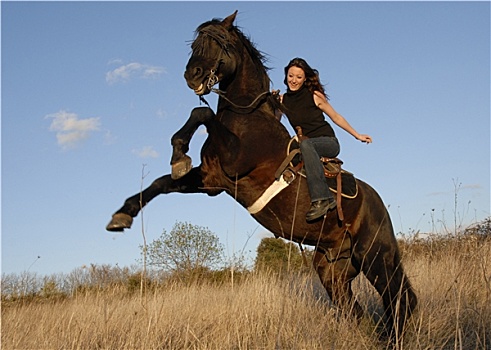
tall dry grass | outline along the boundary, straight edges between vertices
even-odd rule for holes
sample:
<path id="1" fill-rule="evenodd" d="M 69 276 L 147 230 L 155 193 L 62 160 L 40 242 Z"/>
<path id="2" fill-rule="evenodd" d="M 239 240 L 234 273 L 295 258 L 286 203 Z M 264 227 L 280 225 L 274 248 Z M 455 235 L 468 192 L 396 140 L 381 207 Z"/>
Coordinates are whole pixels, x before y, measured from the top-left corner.
<path id="1" fill-rule="evenodd" d="M 84 291 L 71 297 L 30 301 L 2 302 L 2 349 L 391 349 L 395 346 L 380 338 L 378 323 L 382 311 L 379 298 L 362 276 L 353 283 L 356 297 L 367 311 L 367 316 L 358 324 L 330 303 L 316 278 L 308 274 L 299 274 L 280 278 L 272 274 L 251 274 L 238 284 L 225 283 L 219 286 L 206 283 L 187 285 L 173 283 L 148 290 L 144 297 L 120 287 Z M 412 243 L 401 246 L 405 267 L 419 297 L 419 306 L 398 349 L 491 349 L 491 239 L 486 239 L 447 239 Z"/>

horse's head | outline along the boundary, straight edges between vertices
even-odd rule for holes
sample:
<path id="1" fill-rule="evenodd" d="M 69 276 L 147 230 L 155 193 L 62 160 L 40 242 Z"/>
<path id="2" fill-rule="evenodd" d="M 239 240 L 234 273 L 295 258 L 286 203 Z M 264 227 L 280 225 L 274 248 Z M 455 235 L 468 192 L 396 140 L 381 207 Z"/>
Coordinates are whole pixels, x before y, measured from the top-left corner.
<path id="1" fill-rule="evenodd" d="M 200 96 L 208 94 L 214 85 L 234 74 L 239 57 L 235 47 L 236 38 L 233 34 L 233 25 L 237 11 L 222 21 L 215 19 L 205 23 L 199 26 L 196 31 L 196 37 L 191 46 L 192 50 L 191 56 L 186 66 L 184 76 L 189 87 L 194 90 L 196 94 Z"/>

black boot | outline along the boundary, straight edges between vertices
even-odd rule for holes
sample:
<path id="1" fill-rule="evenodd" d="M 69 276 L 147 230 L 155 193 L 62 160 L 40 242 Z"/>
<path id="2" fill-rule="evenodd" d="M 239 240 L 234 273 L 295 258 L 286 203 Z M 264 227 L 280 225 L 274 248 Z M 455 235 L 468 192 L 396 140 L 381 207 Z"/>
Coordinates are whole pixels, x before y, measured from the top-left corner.
<path id="1" fill-rule="evenodd" d="M 330 210 L 335 208 L 337 204 L 335 199 L 331 198 L 332 199 L 316 201 L 312 203 L 310 209 L 307 213 L 306 216 L 306 220 L 309 221 L 313 221 L 323 216 Z"/>

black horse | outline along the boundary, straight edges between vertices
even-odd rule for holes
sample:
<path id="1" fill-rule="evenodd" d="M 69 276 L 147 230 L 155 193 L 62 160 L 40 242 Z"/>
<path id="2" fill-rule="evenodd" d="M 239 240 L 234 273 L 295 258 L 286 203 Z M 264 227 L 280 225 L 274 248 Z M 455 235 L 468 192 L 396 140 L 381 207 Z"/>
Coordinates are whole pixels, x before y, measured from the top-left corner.
<path id="1" fill-rule="evenodd" d="M 215 90 L 219 95 L 217 113 L 206 107 L 195 108 L 186 123 L 172 138 L 173 153 L 171 161 L 172 173 L 159 178 L 143 191 L 127 199 L 124 204 L 113 216 L 106 230 L 121 231 L 131 226 L 133 219 L 145 205 L 158 195 L 172 193 L 202 193 L 214 196 L 225 191 L 251 212 L 254 218 L 276 236 L 315 247 L 314 266 L 332 301 L 341 305 L 350 304 L 355 315 L 361 317 L 362 309 L 353 296 L 350 283 L 362 271 L 382 297 L 387 317 L 387 330 L 394 335 L 401 335 L 408 319 L 417 304 L 416 296 L 404 271 L 389 215 L 381 199 L 374 189 L 360 180 L 356 180 L 359 192 L 355 198 L 343 200 L 344 221 L 340 221 L 336 211 L 331 211 L 321 220 L 311 223 L 306 222 L 305 215 L 311 205 L 308 190 L 304 177 L 295 177 L 290 184 L 273 191 L 269 187 L 278 181 L 274 174 L 283 162 L 290 139 L 289 133 L 275 116 L 275 104 L 270 92 L 270 82 L 264 62 L 264 57 L 234 24 L 237 12 L 222 20 L 215 19 L 199 25 L 184 76 L 189 87 L 201 97 Z M 192 136 L 200 125 L 206 125 L 208 136 L 201 150 L 201 165 L 192 168 L 190 159 L 186 154 Z M 267 201 L 262 195 L 271 191 L 278 193 Z M 219 91 L 212 87 L 219 83 Z"/>

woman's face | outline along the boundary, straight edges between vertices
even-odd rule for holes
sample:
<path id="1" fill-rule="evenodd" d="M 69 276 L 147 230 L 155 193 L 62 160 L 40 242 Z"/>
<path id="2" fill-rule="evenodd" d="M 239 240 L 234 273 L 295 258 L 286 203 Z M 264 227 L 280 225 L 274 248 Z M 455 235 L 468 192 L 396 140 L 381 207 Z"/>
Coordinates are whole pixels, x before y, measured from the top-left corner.
<path id="1" fill-rule="evenodd" d="M 293 66 L 288 69 L 287 77 L 287 81 L 288 87 L 291 91 L 295 91 L 301 88 L 306 79 L 305 77 L 305 73 L 303 69 L 295 66 Z"/>

